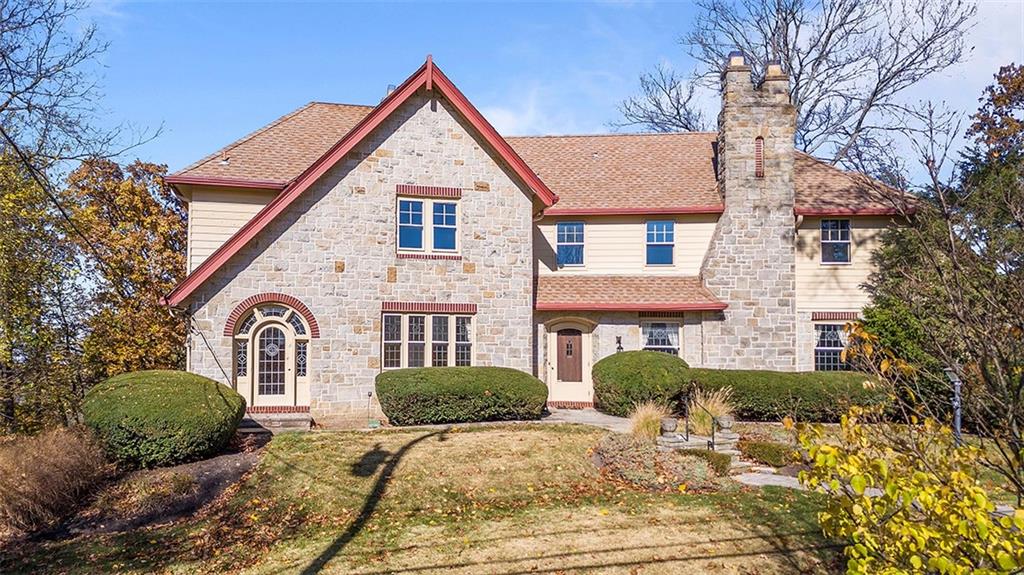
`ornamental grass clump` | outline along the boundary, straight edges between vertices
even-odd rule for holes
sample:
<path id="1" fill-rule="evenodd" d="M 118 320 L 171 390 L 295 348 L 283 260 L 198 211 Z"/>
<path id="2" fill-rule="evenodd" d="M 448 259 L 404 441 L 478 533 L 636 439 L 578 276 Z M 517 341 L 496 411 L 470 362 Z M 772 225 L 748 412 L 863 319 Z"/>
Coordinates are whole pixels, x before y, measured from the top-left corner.
<path id="1" fill-rule="evenodd" d="M 658 437 L 661 431 L 661 420 L 670 415 L 668 408 L 663 404 L 653 401 L 647 401 L 636 405 L 630 414 L 631 432 L 633 436 L 642 439 L 652 441 Z"/>
<path id="2" fill-rule="evenodd" d="M 717 419 L 726 416 L 732 416 L 734 412 L 732 401 L 732 387 L 723 387 L 714 390 L 695 389 L 688 404 L 688 423 L 691 432 L 701 435 L 711 435 L 713 418 Z"/>
<path id="3" fill-rule="evenodd" d="M 51 526 L 78 506 L 79 501 L 104 481 L 113 471 L 104 458 L 103 449 L 87 429 L 75 427 L 52 429 L 33 436 L 15 438 L 0 445 L 0 531 L 11 530 L 30 532 Z"/>

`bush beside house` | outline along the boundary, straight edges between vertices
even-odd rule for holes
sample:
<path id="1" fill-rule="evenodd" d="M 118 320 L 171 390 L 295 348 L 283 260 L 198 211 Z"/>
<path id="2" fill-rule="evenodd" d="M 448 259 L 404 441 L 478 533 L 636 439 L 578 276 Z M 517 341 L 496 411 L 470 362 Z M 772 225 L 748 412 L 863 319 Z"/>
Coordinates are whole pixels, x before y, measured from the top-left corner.
<path id="1" fill-rule="evenodd" d="M 393 425 L 409 425 L 454 423 L 482 421 L 535 420 L 540 418 L 547 399 L 547 388 L 544 383 L 531 375 L 515 369 L 498 367 L 428 367 L 403 369 L 383 372 L 376 377 L 377 396 L 384 413 Z"/>
<path id="2" fill-rule="evenodd" d="M 186 372 L 157 370 L 122 374 L 95 386 L 86 396 L 82 408 L 86 424 L 96 433 L 111 458 L 124 465 L 144 467 L 159 467 L 202 458 L 220 451 L 232 437 L 245 412 L 245 401 L 238 393 L 210 379 Z"/>
<path id="3" fill-rule="evenodd" d="M 653 351 L 626 351 L 607 356 L 596 363 L 592 370 L 595 408 L 611 415 L 627 417 L 636 405 L 651 402 L 675 408 L 685 394 L 689 380 L 687 375 L 688 367 L 685 361 L 674 355 Z"/>

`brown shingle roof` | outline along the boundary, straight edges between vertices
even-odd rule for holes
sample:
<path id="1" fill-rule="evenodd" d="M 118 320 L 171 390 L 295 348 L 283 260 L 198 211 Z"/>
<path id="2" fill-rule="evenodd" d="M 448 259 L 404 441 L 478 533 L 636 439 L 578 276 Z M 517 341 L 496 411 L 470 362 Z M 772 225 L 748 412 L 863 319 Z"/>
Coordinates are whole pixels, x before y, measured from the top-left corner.
<path id="1" fill-rule="evenodd" d="M 697 133 L 639 134 L 576 136 L 513 137 L 506 139 L 525 161 L 560 198 L 551 211 L 651 208 L 656 209 L 715 207 L 721 206 L 714 170 L 714 150 L 715 134 Z"/>
<path id="2" fill-rule="evenodd" d="M 726 305 L 714 297 L 703 285 L 699 277 L 665 276 L 577 275 L 555 274 L 538 276 L 536 283 L 536 296 L 535 307 L 539 310 L 646 310 L 657 311 L 718 310 L 725 309 Z"/>
<path id="3" fill-rule="evenodd" d="M 670 210 L 721 211 L 716 185 L 714 145 L 717 137 L 716 133 L 696 133 L 513 137 L 505 139 L 560 199 L 548 212 Z M 288 183 L 316 161 L 374 108 L 367 106 L 311 102 L 178 172 L 173 177 Z M 799 152 L 795 160 L 796 212 L 810 215 L 829 213 L 891 213 L 894 207 L 862 176 L 843 171 Z"/>
<path id="4" fill-rule="evenodd" d="M 371 111 L 374 107 L 366 106 L 311 102 L 178 172 L 174 176 L 263 181 L 285 183 L 296 177 L 318 159 Z"/>

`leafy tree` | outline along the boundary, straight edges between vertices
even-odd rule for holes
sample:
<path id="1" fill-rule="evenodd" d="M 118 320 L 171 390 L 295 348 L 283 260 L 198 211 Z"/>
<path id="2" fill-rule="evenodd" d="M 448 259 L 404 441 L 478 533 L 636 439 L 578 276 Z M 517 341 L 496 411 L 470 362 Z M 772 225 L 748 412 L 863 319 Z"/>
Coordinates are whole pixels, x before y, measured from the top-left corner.
<path id="1" fill-rule="evenodd" d="M 80 310 L 69 310 L 67 304 L 73 278 L 74 252 L 64 239 L 55 221 L 55 215 L 43 192 L 25 172 L 22 166 L 8 155 L 0 155 L 0 431 L 16 431 L 36 428 L 55 418 L 60 421 L 72 416 L 76 395 L 81 389 L 81 376 L 75 359 L 78 349 L 75 327 Z"/>
<path id="2" fill-rule="evenodd" d="M 68 195 L 72 208 L 70 217 L 81 234 L 69 237 L 79 248 L 88 273 L 97 283 L 96 310 L 87 323 L 88 332 L 83 343 L 86 364 L 102 379 L 125 372 L 148 369 L 181 369 L 184 363 L 184 338 L 187 331 L 181 318 L 170 314 L 158 301 L 184 278 L 186 242 L 186 213 L 182 204 L 164 181 L 166 167 L 137 161 L 124 167 L 108 160 L 99 159 L 85 162 L 68 177 Z"/>
<path id="3" fill-rule="evenodd" d="M 641 76 L 641 92 L 619 105 L 624 119 L 618 126 L 634 126 L 653 131 L 700 130 L 704 124 L 700 111 L 695 109 L 694 86 L 716 87 L 729 52 L 743 50 L 757 80 L 763 78 L 768 62 L 778 59 L 791 77 L 791 100 L 797 110 L 796 144 L 799 149 L 835 163 L 846 162 L 858 147 L 878 147 L 904 124 L 905 110 L 899 96 L 909 87 L 963 60 L 965 53 L 964 39 L 976 12 L 975 4 L 961 1 L 913 0 L 697 0 L 697 16 L 690 30 L 680 41 L 699 64 L 693 74 L 681 74 L 663 67 Z"/>
<path id="4" fill-rule="evenodd" d="M 990 154 L 997 155 L 1020 152 L 1024 147 L 1024 118 L 1021 113 L 1024 108 L 1024 67 L 1012 64 L 1001 68 L 995 77 L 996 83 L 986 89 L 982 107 L 974 117 L 974 123 L 968 133 L 976 136 L 979 144 L 985 147 Z"/>

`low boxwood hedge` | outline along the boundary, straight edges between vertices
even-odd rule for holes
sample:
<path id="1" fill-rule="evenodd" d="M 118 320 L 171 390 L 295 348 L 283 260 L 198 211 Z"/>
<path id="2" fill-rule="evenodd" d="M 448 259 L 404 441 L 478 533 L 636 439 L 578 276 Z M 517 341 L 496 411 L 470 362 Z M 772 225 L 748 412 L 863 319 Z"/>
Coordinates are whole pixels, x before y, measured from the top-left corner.
<path id="1" fill-rule="evenodd" d="M 165 466 L 202 458 L 220 451 L 232 437 L 245 412 L 245 401 L 237 392 L 210 379 L 186 372 L 156 370 L 121 374 L 93 387 L 85 397 L 82 407 L 85 422 L 95 433 L 111 458 L 122 464 L 143 467 Z"/>
<path id="2" fill-rule="evenodd" d="M 432 367 L 402 369 L 383 372 L 376 377 L 376 388 L 378 399 L 385 414 L 393 425 L 405 425 L 453 423 L 481 421 L 535 420 L 540 418 L 547 399 L 547 388 L 544 383 L 527 373 L 515 369 L 498 367 Z"/>
<path id="3" fill-rule="evenodd" d="M 796 449 L 790 445 L 776 442 L 741 439 L 736 446 L 744 457 L 755 462 L 776 467 L 783 467 L 797 462 L 799 458 Z"/>
<path id="4" fill-rule="evenodd" d="M 597 362 L 593 367 L 592 373 L 595 407 L 601 411 L 616 416 L 627 417 L 635 405 L 649 401 L 657 402 L 674 408 L 688 387 L 687 364 L 681 358 L 667 353 L 652 351 L 626 351 L 610 355 Z"/>
<path id="5" fill-rule="evenodd" d="M 730 470 L 732 457 L 728 454 L 704 449 L 684 449 L 677 452 L 682 455 L 689 455 L 699 457 L 707 461 L 710 466 L 718 476 L 724 477 L 728 475 Z"/>
<path id="6" fill-rule="evenodd" d="M 822 422 L 836 422 L 851 405 L 875 405 L 885 401 L 885 394 L 874 388 L 866 388 L 863 383 L 871 378 L 866 374 L 854 372 L 780 372 L 756 370 L 724 370 L 695 368 L 688 371 L 688 377 L 693 384 L 705 390 L 712 390 L 724 387 L 732 387 L 732 401 L 737 419 L 752 421 L 778 421 L 788 415 L 799 421 Z"/>

